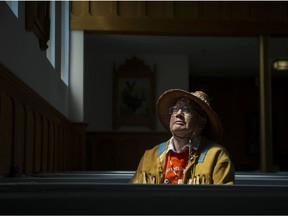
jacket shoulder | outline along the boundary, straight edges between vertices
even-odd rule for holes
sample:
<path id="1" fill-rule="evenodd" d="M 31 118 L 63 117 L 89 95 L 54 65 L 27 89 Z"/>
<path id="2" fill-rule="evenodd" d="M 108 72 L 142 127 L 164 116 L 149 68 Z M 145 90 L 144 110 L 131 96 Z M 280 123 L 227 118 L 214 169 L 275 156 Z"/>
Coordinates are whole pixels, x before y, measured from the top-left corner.
<path id="1" fill-rule="evenodd" d="M 207 155 L 211 158 L 213 154 L 213 157 L 220 157 L 224 159 L 225 158 L 229 159 L 229 155 L 228 152 L 225 147 L 214 141 L 209 139 L 206 139 L 201 148 L 198 162 L 203 162 Z"/>
<path id="2" fill-rule="evenodd" d="M 202 151 L 209 150 L 219 151 L 223 151 L 227 152 L 226 148 L 222 145 L 215 141 L 207 138 L 205 138 L 204 144 L 202 148 Z"/>
<path id="3" fill-rule="evenodd" d="M 155 156 L 159 157 L 165 150 L 167 146 L 167 142 L 169 141 L 164 141 L 166 142 L 163 142 L 157 145 L 150 149 L 146 150 L 144 154 L 146 155 L 144 156 Z"/>

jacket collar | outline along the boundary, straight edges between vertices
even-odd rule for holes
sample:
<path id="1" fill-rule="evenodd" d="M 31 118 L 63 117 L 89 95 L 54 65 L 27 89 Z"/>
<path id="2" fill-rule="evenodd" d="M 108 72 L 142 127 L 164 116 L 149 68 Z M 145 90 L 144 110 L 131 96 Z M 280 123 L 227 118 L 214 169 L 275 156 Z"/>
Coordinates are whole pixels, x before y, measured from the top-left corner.
<path id="1" fill-rule="evenodd" d="M 198 136 L 191 141 L 191 142 L 186 144 L 185 147 L 186 145 L 188 149 L 190 147 L 192 148 L 190 149 L 194 151 L 198 150 L 201 139 L 201 135 Z M 173 136 L 172 136 L 169 141 L 166 152 L 167 154 L 171 149 L 171 151 L 176 152 L 177 152 L 174 145 L 173 140 Z M 185 148 L 183 148 L 183 150 L 184 152 L 184 149 L 187 149 Z"/>

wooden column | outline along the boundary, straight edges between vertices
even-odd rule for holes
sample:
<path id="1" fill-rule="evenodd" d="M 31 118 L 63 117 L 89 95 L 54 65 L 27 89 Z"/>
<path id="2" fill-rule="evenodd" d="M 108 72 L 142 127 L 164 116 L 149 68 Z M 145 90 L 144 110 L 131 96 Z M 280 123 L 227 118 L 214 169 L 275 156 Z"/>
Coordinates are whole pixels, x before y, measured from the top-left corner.
<path id="1" fill-rule="evenodd" d="M 260 157 L 261 161 L 260 162 L 260 170 L 263 172 L 269 172 L 273 171 L 273 164 L 272 131 L 272 123 L 271 92 L 271 74 L 269 58 L 269 36 L 265 36 L 261 35 L 259 38 L 259 66 L 260 72 L 259 70 L 260 82 Z"/>

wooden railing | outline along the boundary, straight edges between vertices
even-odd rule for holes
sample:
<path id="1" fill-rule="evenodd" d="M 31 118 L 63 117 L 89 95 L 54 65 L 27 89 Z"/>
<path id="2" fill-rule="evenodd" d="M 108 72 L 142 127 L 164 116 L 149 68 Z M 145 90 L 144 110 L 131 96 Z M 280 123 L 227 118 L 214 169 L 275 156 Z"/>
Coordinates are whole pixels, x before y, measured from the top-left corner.
<path id="1" fill-rule="evenodd" d="M 85 128 L 86 124 L 80 123 L 75 123 L 71 122 L 42 98 L 38 94 L 25 84 L 4 66 L 0 64 L 0 162 L 0 175 L 5 176 L 15 176 L 27 173 L 48 172 L 52 172 L 68 170 L 81 170 L 85 169 Z"/>
<path id="2" fill-rule="evenodd" d="M 71 29 L 78 29 L 95 32 L 110 33 L 149 34 L 183 35 L 234 36 L 283 35 L 288 35 L 287 25 L 288 21 L 288 13 L 287 2 L 232 2 L 174 1 L 77 1 L 71 1 L 70 25 Z"/>

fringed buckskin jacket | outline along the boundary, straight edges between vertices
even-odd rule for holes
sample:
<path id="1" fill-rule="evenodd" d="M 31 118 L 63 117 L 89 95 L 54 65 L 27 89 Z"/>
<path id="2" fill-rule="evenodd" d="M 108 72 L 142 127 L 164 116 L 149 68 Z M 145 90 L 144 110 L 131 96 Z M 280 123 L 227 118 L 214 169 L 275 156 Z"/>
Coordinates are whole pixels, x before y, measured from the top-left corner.
<path id="1" fill-rule="evenodd" d="M 198 149 L 192 153 L 192 156 L 189 160 L 183 174 L 182 184 L 234 184 L 235 178 L 235 173 L 233 165 L 229 157 L 228 153 L 224 147 L 202 136 Z M 149 150 L 146 150 L 143 156 L 133 177 L 131 178 L 130 183 L 149 184 L 162 184 L 164 181 L 165 171 L 164 169 L 166 161 L 167 148 L 169 143 L 169 140 L 165 142 L 160 144 Z"/>

